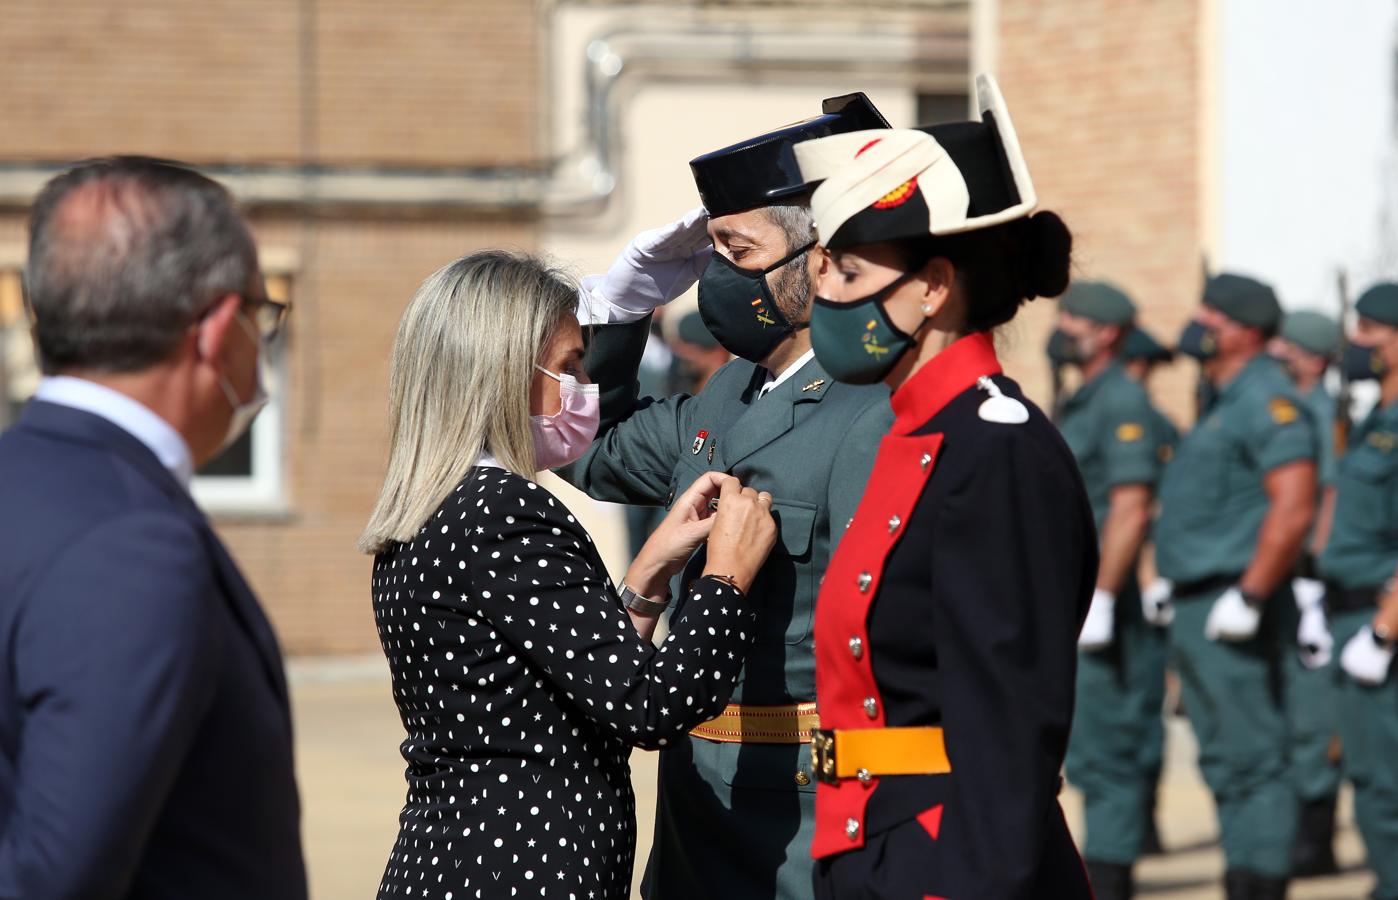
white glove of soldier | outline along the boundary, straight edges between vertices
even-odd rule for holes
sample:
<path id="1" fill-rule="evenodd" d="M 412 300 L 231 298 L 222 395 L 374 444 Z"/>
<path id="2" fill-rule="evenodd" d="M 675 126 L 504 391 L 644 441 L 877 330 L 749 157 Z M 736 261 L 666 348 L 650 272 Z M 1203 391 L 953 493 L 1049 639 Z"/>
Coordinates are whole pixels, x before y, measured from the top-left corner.
<path id="1" fill-rule="evenodd" d="M 1381 646 L 1374 636 L 1371 627 L 1366 625 L 1347 642 L 1342 651 L 1339 664 L 1349 676 L 1362 684 L 1373 686 L 1383 683 L 1387 677 L 1394 654 L 1393 648 Z"/>
<path id="2" fill-rule="evenodd" d="M 1114 628 L 1114 611 L 1115 597 L 1112 593 L 1101 588 L 1096 588 L 1094 593 L 1078 639 L 1078 646 L 1080 650 L 1088 652 L 1100 651 L 1112 644 Z"/>
<path id="3" fill-rule="evenodd" d="M 1173 583 L 1168 579 L 1158 577 L 1143 590 L 1141 596 L 1143 617 L 1148 624 L 1157 627 L 1167 627 L 1174 618 L 1174 610 L 1172 602 Z"/>
<path id="4" fill-rule="evenodd" d="M 1207 639 L 1214 641 L 1238 642 L 1248 640 L 1256 635 L 1260 623 L 1261 611 L 1247 603 L 1238 587 L 1232 587 L 1223 593 L 1215 602 L 1206 621 L 1204 632 Z"/>
<path id="5" fill-rule="evenodd" d="M 686 292 L 700 276 L 714 251 L 707 231 L 708 213 L 701 207 L 697 207 L 672 223 L 643 232 L 634 237 L 617 257 L 604 275 L 588 275 L 581 281 L 579 317 L 585 325 L 638 319 Z M 614 312 L 609 317 L 609 306 Z"/>
<path id="6" fill-rule="evenodd" d="M 1331 661 L 1334 641 L 1328 627 L 1324 610 L 1325 586 L 1317 579 L 1297 578 L 1292 581 L 1293 592 L 1300 617 L 1297 633 L 1298 655 L 1304 667 L 1313 669 L 1322 668 Z"/>

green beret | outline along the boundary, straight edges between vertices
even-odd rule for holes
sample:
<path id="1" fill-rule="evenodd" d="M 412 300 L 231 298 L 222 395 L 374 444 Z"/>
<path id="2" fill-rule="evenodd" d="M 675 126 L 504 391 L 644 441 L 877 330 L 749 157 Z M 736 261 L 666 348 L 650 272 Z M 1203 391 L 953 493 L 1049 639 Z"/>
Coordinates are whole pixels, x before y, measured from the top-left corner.
<path id="1" fill-rule="evenodd" d="M 1060 308 L 1073 315 L 1089 319 L 1102 325 L 1124 325 L 1133 321 L 1136 313 L 1135 305 L 1124 292 L 1108 282 L 1074 281 L 1060 300 Z"/>
<path id="2" fill-rule="evenodd" d="M 1281 325 L 1280 335 L 1286 340 L 1306 351 L 1320 356 L 1331 357 L 1338 351 L 1341 337 L 1341 329 L 1339 323 L 1324 314 L 1310 311 L 1298 311 L 1286 314 Z"/>
<path id="3" fill-rule="evenodd" d="M 1275 334 L 1282 320 L 1282 310 L 1273 288 L 1249 277 L 1225 273 L 1209 278 L 1204 288 L 1203 303 L 1217 310 L 1238 323 L 1259 329 L 1268 334 Z"/>
<path id="4" fill-rule="evenodd" d="M 1143 329 L 1136 327 L 1129 332 L 1120 351 L 1120 358 L 1126 361 L 1143 360 L 1151 362 L 1170 362 L 1173 358 L 1173 353 L 1161 344 Z"/>
<path id="5" fill-rule="evenodd" d="M 685 315 L 680 321 L 677 331 L 679 340 L 707 349 L 711 349 L 718 346 L 718 342 L 703 322 L 702 316 L 695 310 Z"/>
<path id="6" fill-rule="evenodd" d="M 1380 283 L 1369 288 L 1356 301 L 1355 308 L 1358 315 L 1389 325 L 1398 326 L 1398 284 L 1390 283 Z"/>

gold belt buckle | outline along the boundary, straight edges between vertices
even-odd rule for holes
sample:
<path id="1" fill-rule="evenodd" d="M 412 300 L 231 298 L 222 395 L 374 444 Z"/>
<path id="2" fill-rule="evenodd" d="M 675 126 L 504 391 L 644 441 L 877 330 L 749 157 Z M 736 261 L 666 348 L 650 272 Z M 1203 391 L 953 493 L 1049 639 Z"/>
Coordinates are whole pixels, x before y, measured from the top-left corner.
<path id="1" fill-rule="evenodd" d="M 837 776 L 835 731 L 831 729 L 812 728 L 811 733 L 811 748 L 812 770 L 817 780 L 827 784 L 836 785 L 840 782 Z"/>

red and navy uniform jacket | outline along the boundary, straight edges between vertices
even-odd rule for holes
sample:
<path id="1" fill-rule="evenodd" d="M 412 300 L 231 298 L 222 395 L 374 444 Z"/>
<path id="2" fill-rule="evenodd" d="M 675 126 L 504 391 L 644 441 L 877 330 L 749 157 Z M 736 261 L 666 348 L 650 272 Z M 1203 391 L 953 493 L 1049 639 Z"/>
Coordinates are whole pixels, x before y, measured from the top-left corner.
<path id="1" fill-rule="evenodd" d="M 1077 635 L 1092 594 L 1098 566 L 1096 533 L 1090 506 L 1071 452 L 1048 420 L 1001 371 L 990 336 L 978 334 L 962 338 L 915 373 L 892 397 L 896 424 L 882 441 L 868 486 L 825 576 L 816 612 L 817 698 L 822 729 L 857 729 L 902 726 L 941 726 L 953 771 L 949 775 L 876 777 L 866 785 L 855 778 L 819 786 L 813 855 L 833 862 L 854 857 L 881 833 L 914 820 L 927 832 L 927 851 L 916 858 L 880 860 L 886 878 L 901 867 L 916 867 L 917 896 L 995 899 L 1092 896 L 1056 798 L 1073 711 Z M 990 393 L 976 385 L 983 375 L 1029 410 L 1027 423 L 990 422 L 979 414 Z"/>

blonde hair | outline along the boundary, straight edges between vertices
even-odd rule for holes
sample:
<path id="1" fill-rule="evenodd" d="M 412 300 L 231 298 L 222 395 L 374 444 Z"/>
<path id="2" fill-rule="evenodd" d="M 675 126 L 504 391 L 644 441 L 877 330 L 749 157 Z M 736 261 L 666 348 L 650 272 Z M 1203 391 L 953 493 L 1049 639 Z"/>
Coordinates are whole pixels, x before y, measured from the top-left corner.
<path id="1" fill-rule="evenodd" d="M 560 271 L 529 255 L 493 250 L 476 252 L 450 263 L 427 278 L 413 296 L 399 324 L 392 355 L 389 388 L 390 412 L 390 450 L 384 484 L 357 548 L 368 555 L 382 552 L 395 542 L 410 542 L 485 449 L 509 470 L 531 479 L 536 470 L 527 404 L 534 367 L 560 319 L 576 307 L 576 289 Z"/>

